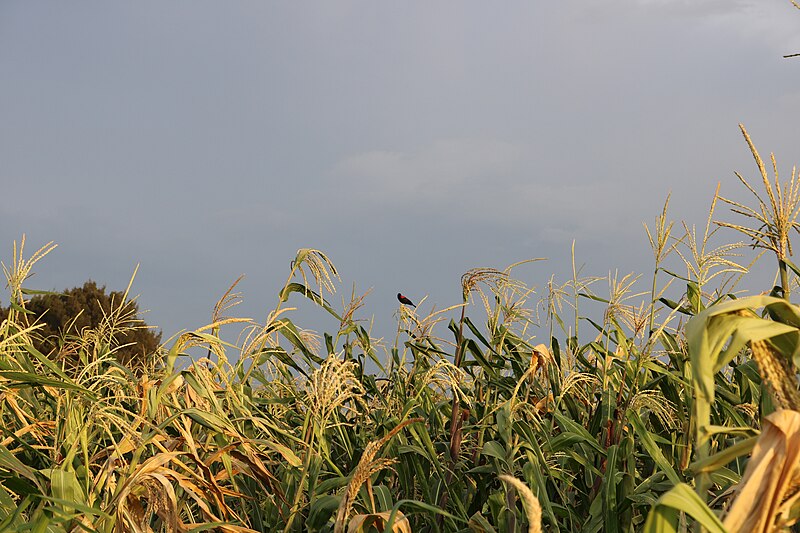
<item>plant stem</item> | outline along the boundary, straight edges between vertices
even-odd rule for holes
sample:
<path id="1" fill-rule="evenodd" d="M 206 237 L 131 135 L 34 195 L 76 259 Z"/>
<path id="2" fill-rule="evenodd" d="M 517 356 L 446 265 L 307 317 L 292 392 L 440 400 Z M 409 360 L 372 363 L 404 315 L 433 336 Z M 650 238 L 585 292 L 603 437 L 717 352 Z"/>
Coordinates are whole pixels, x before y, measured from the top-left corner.
<path id="1" fill-rule="evenodd" d="M 783 290 L 784 298 L 789 302 L 790 292 L 790 287 L 789 283 L 788 276 L 787 266 L 785 261 L 779 258 L 779 268 L 781 283 Z"/>

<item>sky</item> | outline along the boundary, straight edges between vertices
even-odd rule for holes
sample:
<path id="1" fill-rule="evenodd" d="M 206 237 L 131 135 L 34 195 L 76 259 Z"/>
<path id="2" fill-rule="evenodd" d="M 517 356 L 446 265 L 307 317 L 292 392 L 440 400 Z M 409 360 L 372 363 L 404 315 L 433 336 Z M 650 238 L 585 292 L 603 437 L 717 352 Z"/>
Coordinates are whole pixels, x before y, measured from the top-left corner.
<path id="1" fill-rule="evenodd" d="M 775 151 L 783 177 L 799 162 L 800 60 L 781 57 L 800 51 L 800 12 L 787 0 L 610 0 L 407 2 L 142 1 L 138 2 L 3 0 L 0 13 L 0 260 L 10 265 L 14 241 L 25 235 L 27 256 L 51 240 L 59 247 L 37 265 L 30 289 L 65 289 L 91 279 L 114 290 L 124 289 L 138 264 L 133 289 L 148 322 L 163 328 L 164 338 L 208 324 L 214 303 L 241 273 L 244 300 L 235 313 L 262 321 L 273 307 L 298 248 L 319 248 L 331 258 L 343 278 L 333 302 L 372 289 L 359 316 L 375 320 L 375 332 L 386 337 L 396 328 L 397 291 L 437 309 L 460 303 L 460 275 L 474 267 L 502 268 L 526 258 L 549 258 L 519 272 L 524 282 L 542 288 L 550 277 L 570 279 L 572 242 L 587 274 L 649 272 L 654 268 L 642 222 L 652 223 L 669 193 L 671 218 L 703 226 L 718 181 L 724 196 L 746 199 L 733 171 L 757 179 L 757 170 L 737 125 L 744 123 L 763 155 Z"/>

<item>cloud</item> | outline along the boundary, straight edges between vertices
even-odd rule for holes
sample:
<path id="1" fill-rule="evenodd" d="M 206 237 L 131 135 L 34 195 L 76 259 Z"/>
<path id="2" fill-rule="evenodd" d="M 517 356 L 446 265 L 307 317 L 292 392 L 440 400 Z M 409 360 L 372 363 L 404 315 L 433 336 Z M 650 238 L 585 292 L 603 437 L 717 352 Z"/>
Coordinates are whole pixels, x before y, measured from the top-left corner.
<path id="1" fill-rule="evenodd" d="M 796 31 L 800 23 L 800 12 L 787 0 L 777 2 L 749 2 L 737 9 L 732 9 L 727 13 L 711 20 L 721 26 L 721 31 L 728 31 L 740 34 L 749 41 L 756 42 L 760 41 L 779 52 L 784 53 L 792 53 L 800 51 L 800 32 Z"/>
<path id="2" fill-rule="evenodd" d="M 710 16 L 730 13 L 736 11 L 748 9 L 753 3 L 746 0 L 730 1 L 732 0 L 633 0 L 634 4 L 649 10 L 657 10 L 661 12 L 693 17 L 702 16 Z"/>
<path id="3" fill-rule="evenodd" d="M 414 151 L 371 150 L 346 157 L 336 165 L 335 175 L 354 191 L 376 202 L 404 202 L 413 201 L 427 204 L 436 203 L 469 189 L 473 189 L 490 180 L 507 175 L 519 169 L 523 156 L 522 147 L 517 144 L 488 139 L 442 139 Z"/>
<path id="4" fill-rule="evenodd" d="M 339 187 L 358 197 L 359 211 L 354 216 L 380 216 L 395 208 L 413 216 L 444 220 L 464 229 L 476 226 L 492 227 L 500 231 L 527 231 L 546 242 L 562 242 L 567 238 L 600 236 L 612 232 L 631 233 L 630 218 L 638 221 L 648 214 L 643 206 L 631 205 L 627 193 L 633 194 L 631 184 L 614 183 L 614 179 L 580 170 L 580 163 L 563 168 L 563 163 L 538 153 L 535 145 L 482 139 L 449 139 L 437 141 L 413 151 L 374 150 L 355 154 L 341 160 L 334 172 Z M 638 223 L 632 231 L 641 231 Z M 624 186 L 626 194 L 618 192 Z"/>
<path id="5" fill-rule="evenodd" d="M 752 49 L 761 45 L 776 51 L 792 50 L 800 47 L 800 33 L 796 30 L 800 22 L 800 11 L 793 6 L 790 0 L 761 1 L 751 0 L 624 0 L 612 3 L 602 0 L 586 0 L 566 7 L 571 21 L 579 26 L 600 28 L 596 31 L 586 31 L 587 35 L 593 36 L 616 27 L 622 35 L 629 32 L 631 28 L 647 28 L 648 32 L 666 32 L 663 37 L 676 39 L 674 43 L 664 40 L 663 48 L 681 50 L 681 43 L 677 39 L 685 39 L 686 31 L 696 30 L 700 32 L 699 46 L 722 38 L 732 53 L 742 54 L 743 50 Z"/>
<path id="6" fill-rule="evenodd" d="M 656 16 L 663 16 L 686 18 L 695 21 L 700 17 L 712 17 L 750 10 L 756 3 L 751 0 L 625 0 L 612 4 L 602 0 L 590 0 L 572 8 L 572 14 L 590 14 L 596 16 L 605 14 L 608 18 L 618 19 L 642 14 L 649 18 Z"/>
<path id="7" fill-rule="evenodd" d="M 684 19 L 689 23 L 701 24 L 714 33 L 739 35 L 751 42 L 761 42 L 772 48 L 782 50 L 787 47 L 800 46 L 800 36 L 796 30 L 800 21 L 800 10 L 796 9 L 789 0 L 782 0 L 771 2 L 748 0 L 629 0 L 627 9 L 635 8 L 641 14 L 649 18 L 654 16 Z"/>

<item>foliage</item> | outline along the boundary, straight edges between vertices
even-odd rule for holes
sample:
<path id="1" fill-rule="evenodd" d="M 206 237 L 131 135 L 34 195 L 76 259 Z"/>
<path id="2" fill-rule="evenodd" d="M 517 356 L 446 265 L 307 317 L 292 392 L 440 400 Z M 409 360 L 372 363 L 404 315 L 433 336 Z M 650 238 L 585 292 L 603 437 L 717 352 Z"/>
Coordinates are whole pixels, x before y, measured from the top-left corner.
<path id="1" fill-rule="evenodd" d="M 398 307 L 397 339 L 387 347 L 365 328 L 364 294 L 338 311 L 329 302 L 339 274 L 321 250 L 299 249 L 275 307 L 263 323 L 223 316 L 241 300 L 233 285 L 219 300 L 211 324 L 182 334 L 148 356 L 136 371 L 116 358 L 115 334 L 127 328 L 128 291 L 113 302 L 100 326 L 76 329 L 71 344 L 79 365 L 41 354 L 45 324 L 27 319 L 32 300 L 24 286 L 34 264 L 53 248 L 49 245 L 25 259 L 21 245 L 6 273 L 12 305 L 0 328 L 0 526 L 3 531 L 396 531 L 676 531 L 703 527 L 711 531 L 743 531 L 726 516 L 747 516 L 766 531 L 798 519 L 796 465 L 800 399 L 794 366 L 800 353 L 800 310 L 785 298 L 788 289 L 740 299 L 733 292 L 745 269 L 738 264 L 741 243 L 718 243 L 715 197 L 703 232 L 683 223 L 681 236 L 667 217 L 668 203 L 647 233 L 655 262 L 649 290 L 637 291 L 638 276 L 609 274 L 607 294 L 595 290 L 603 278 L 583 277 L 577 266 L 568 280 L 549 279 L 539 300 L 523 278 L 526 263 L 470 270 L 461 279 L 463 299 L 450 308 L 424 315 L 421 308 Z M 294 323 L 289 301 L 318 306 L 330 316 L 332 330 L 317 336 Z M 789 247 L 778 246 L 778 276 L 787 280 L 796 270 L 788 259 Z M 777 449 L 783 450 L 779 484 L 762 475 Z M 236 343 L 227 341 L 222 333 L 234 324 L 244 328 Z M 208 356 L 193 360 L 187 353 L 199 345 Z M 758 228 L 746 236 L 765 235 L 776 226 Z M 770 212 L 738 210 L 759 219 Z"/>
<path id="2" fill-rule="evenodd" d="M 70 341 L 79 337 L 81 332 L 88 329 L 95 330 L 104 328 L 108 321 L 112 310 L 122 302 L 126 304 L 121 317 L 110 340 L 116 349 L 114 353 L 118 360 L 129 367 L 141 367 L 144 363 L 144 358 L 156 352 L 161 342 L 161 332 L 156 333 L 139 318 L 140 314 L 138 304 L 134 301 L 126 300 L 126 294 L 122 291 L 112 291 L 106 294 L 106 287 L 99 287 L 95 281 L 86 281 L 83 286 L 65 290 L 60 293 L 48 292 L 34 295 L 26 304 L 25 308 L 27 312 L 20 317 L 24 325 L 42 324 L 34 341 L 35 348 L 41 352 L 70 358 Z M 0 321 L 8 317 L 10 309 L 0 306 Z"/>

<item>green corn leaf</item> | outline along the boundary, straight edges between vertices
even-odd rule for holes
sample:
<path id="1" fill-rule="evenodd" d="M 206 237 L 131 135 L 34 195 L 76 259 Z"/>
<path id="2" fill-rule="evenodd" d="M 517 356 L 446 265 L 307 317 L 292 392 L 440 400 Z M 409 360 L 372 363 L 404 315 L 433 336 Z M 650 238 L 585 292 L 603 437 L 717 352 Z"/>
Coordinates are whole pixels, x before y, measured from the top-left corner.
<path id="1" fill-rule="evenodd" d="M 660 497 L 658 501 L 651 510 L 644 525 L 643 533 L 677 533 L 680 515 L 681 511 L 692 517 L 710 533 L 727 533 L 726 529 L 720 520 L 688 485 L 680 483 Z"/>

